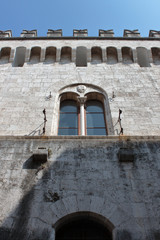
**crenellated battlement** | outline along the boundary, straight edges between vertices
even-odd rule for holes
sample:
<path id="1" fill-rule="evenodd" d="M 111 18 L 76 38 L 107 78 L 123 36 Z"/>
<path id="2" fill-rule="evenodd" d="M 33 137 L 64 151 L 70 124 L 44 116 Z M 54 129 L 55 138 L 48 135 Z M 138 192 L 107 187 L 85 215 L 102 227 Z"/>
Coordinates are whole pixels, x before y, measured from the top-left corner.
<path id="1" fill-rule="evenodd" d="M 66 37 L 80 37 L 82 38 L 89 37 L 88 34 L 88 30 L 86 29 L 74 29 L 73 32 L 73 36 L 63 36 L 63 32 L 62 29 L 52 30 L 54 29 L 48 29 L 47 36 L 45 36 L 49 38 Z M 123 34 L 123 38 L 142 38 L 138 29 L 134 30 L 132 30 L 124 29 Z M 113 29 L 108 30 L 104 30 L 100 29 L 98 33 L 98 36 L 101 38 L 115 38 Z M 37 30 L 23 30 L 21 34 L 20 35 L 21 38 L 36 38 L 38 37 L 37 32 Z M 15 36 L 12 36 L 12 30 L 8 30 L 4 31 L 0 30 L 0 38 L 11 38 Z M 150 30 L 149 33 L 148 37 L 146 36 L 148 38 L 160 38 L 160 31 L 154 30 Z M 98 37 L 96 36 L 91 36 L 94 37 Z M 43 37 L 45 37 L 44 35 Z M 121 37 L 120 35 L 119 37 Z"/>

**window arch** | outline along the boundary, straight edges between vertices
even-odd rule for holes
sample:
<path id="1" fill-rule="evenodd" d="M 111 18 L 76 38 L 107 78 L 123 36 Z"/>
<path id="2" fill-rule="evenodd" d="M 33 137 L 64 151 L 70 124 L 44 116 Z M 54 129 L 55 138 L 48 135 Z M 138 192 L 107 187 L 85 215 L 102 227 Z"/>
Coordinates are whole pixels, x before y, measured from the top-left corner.
<path id="1" fill-rule="evenodd" d="M 77 95 L 73 93 L 64 93 L 61 97 L 59 116 L 59 120 L 58 135 L 107 135 L 107 130 L 104 109 L 103 98 L 100 94 L 96 93 L 89 93 L 82 97 Z"/>

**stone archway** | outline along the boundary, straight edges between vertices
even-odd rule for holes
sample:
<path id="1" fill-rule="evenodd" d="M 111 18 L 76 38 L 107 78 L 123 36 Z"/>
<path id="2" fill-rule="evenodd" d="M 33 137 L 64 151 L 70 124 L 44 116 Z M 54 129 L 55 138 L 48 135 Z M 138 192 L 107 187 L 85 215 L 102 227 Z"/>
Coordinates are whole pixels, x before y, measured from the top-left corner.
<path id="1" fill-rule="evenodd" d="M 55 227 L 55 240 L 107 240 L 112 240 L 112 235 L 113 225 L 106 219 L 102 216 L 101 215 L 90 212 L 75 212 L 64 217 L 57 222 L 54 227 Z"/>

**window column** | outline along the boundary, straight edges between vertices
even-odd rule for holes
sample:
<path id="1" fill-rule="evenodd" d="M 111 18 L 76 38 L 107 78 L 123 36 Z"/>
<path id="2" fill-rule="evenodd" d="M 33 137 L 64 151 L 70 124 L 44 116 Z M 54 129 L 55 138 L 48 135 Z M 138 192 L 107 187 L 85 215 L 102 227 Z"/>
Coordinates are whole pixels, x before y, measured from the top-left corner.
<path id="1" fill-rule="evenodd" d="M 85 112 L 84 105 L 86 101 L 87 98 L 83 96 L 84 97 L 78 97 L 78 100 L 80 104 L 80 127 L 81 135 L 84 136 L 85 134 Z"/>

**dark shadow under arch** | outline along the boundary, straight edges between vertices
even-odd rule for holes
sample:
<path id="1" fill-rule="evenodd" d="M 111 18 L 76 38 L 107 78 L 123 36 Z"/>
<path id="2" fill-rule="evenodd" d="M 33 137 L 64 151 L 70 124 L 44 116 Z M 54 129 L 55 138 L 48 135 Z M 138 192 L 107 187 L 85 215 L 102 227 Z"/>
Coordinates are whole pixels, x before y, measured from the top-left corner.
<path id="1" fill-rule="evenodd" d="M 112 224 L 104 217 L 98 214 L 90 212 L 77 212 L 68 215 L 60 219 L 55 225 L 56 235 L 55 240 L 69 240 L 67 239 L 74 240 L 91 240 L 89 239 L 98 240 L 112 240 L 112 232 L 114 228 L 113 224 Z"/>

